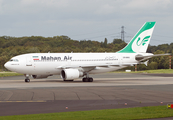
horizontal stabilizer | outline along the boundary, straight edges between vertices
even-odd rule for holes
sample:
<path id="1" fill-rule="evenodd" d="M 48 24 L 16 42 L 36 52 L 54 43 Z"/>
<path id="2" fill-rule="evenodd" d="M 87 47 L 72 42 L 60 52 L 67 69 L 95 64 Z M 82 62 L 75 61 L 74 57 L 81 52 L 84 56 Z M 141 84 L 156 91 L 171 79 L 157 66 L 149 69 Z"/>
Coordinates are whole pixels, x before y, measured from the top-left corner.
<path id="1" fill-rule="evenodd" d="M 135 59 L 138 61 L 143 61 L 148 59 L 154 57 L 160 56 L 171 55 L 170 53 L 165 53 L 167 54 L 160 54 L 152 55 L 154 54 L 144 56 L 142 55 L 136 55 Z"/>

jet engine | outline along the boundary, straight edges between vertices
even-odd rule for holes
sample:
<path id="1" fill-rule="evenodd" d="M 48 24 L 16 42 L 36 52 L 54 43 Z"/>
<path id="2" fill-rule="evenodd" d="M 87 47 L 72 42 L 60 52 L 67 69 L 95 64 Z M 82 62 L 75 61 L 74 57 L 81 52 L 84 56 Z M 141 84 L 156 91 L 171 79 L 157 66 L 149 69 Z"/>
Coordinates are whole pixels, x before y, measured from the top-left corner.
<path id="1" fill-rule="evenodd" d="M 83 72 L 82 72 L 77 69 L 63 69 L 61 72 L 61 77 L 65 80 L 71 80 L 76 79 L 83 76 L 84 75 Z"/>
<path id="2" fill-rule="evenodd" d="M 35 79 L 39 79 L 46 78 L 51 75 L 33 75 L 31 76 Z"/>

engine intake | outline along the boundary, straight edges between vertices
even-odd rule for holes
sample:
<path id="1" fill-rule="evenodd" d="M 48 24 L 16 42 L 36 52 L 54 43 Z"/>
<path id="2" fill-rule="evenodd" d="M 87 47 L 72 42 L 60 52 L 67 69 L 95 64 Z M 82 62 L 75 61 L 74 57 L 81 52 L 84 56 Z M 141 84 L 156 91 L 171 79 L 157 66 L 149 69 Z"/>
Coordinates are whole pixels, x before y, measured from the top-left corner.
<path id="1" fill-rule="evenodd" d="M 71 80 L 76 79 L 83 76 L 84 75 L 83 72 L 82 72 L 77 69 L 63 69 L 61 72 L 61 77 L 65 80 Z"/>

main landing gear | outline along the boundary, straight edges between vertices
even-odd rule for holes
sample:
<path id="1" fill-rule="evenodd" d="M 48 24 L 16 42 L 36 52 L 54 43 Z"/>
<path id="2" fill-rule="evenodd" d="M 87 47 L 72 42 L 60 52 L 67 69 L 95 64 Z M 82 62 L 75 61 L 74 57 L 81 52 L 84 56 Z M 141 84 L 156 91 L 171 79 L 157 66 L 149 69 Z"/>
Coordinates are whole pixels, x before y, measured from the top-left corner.
<path id="1" fill-rule="evenodd" d="M 90 75 L 87 73 L 86 72 L 86 77 L 85 77 L 81 80 L 84 82 L 93 82 L 93 78 L 88 76 Z"/>
<path id="2" fill-rule="evenodd" d="M 82 81 L 85 82 L 93 82 L 93 78 L 89 77 L 90 78 L 85 77 L 87 78 L 83 78 Z"/>
<path id="3" fill-rule="evenodd" d="M 28 82 L 26 83 L 30 82 L 29 75 L 25 75 L 26 79 L 25 77 L 25 82 Z"/>

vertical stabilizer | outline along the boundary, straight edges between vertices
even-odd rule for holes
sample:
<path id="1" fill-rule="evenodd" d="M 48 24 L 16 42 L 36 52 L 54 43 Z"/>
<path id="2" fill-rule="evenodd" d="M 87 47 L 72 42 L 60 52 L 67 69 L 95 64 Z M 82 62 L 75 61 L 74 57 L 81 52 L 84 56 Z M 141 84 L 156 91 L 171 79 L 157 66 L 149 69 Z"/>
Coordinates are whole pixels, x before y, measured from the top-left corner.
<path id="1" fill-rule="evenodd" d="M 142 27 L 131 40 L 126 47 L 116 53 L 146 53 L 148 47 L 153 31 L 154 27 L 156 22 L 146 22 Z"/>

